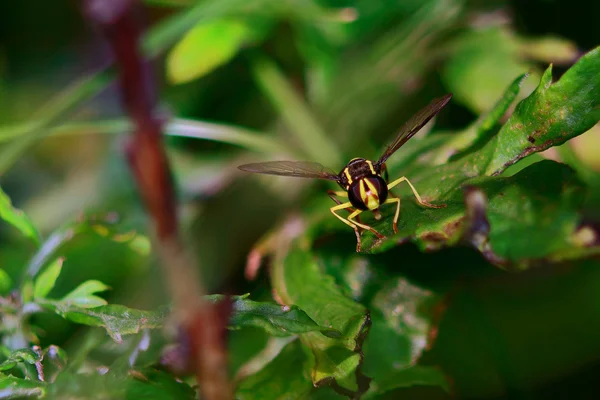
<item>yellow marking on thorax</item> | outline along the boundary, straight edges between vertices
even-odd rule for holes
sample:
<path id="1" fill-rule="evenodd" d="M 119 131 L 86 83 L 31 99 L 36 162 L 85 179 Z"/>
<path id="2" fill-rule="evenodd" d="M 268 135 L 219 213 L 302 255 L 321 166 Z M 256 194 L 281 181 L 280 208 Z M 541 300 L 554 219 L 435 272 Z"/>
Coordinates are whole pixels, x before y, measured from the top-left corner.
<path id="1" fill-rule="evenodd" d="M 345 168 L 344 171 L 344 173 L 348 181 L 349 186 L 351 183 L 352 185 L 353 180 L 351 174 L 349 172 L 348 168 Z"/>
<path id="2" fill-rule="evenodd" d="M 371 161 L 369 160 L 365 160 L 368 165 L 370 169 L 372 174 L 375 175 L 376 175 L 376 173 L 373 165 Z"/>

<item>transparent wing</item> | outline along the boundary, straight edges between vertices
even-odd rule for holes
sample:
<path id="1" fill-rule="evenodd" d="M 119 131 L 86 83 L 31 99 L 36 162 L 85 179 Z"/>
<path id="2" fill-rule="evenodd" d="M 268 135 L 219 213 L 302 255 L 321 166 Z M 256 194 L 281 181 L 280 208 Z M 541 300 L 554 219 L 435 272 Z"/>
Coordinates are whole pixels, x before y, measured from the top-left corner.
<path id="1" fill-rule="evenodd" d="M 340 179 L 338 175 L 331 170 L 316 162 L 298 161 L 271 161 L 273 162 L 268 162 L 245 164 L 237 167 L 240 170 L 253 173 L 267 174 L 285 176 L 322 179 L 338 181 Z"/>
<path id="2" fill-rule="evenodd" d="M 386 149 L 384 153 L 376 164 L 381 165 L 423 127 L 428 122 L 450 101 L 452 94 L 448 94 L 442 97 L 434 99 L 431 103 L 411 117 L 412 118 L 403 125 L 395 139 Z"/>

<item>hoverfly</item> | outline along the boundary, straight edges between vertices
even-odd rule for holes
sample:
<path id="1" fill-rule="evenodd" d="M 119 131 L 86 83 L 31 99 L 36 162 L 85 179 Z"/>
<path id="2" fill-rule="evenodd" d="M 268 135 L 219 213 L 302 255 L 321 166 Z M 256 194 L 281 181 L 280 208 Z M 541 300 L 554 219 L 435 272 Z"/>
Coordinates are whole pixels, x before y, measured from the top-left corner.
<path id="1" fill-rule="evenodd" d="M 387 173 L 385 164 L 386 160 L 400 148 L 437 114 L 450 100 L 453 94 L 448 94 L 442 97 L 435 99 L 428 105 L 413 116 L 402 127 L 394 140 L 389 144 L 381 157 L 375 162 L 361 158 L 353 158 L 338 174 L 316 162 L 298 161 L 278 161 L 244 164 L 237 168 L 247 172 L 295 177 L 322 179 L 334 181 L 340 185 L 343 191 L 328 190 L 328 195 L 337 205 L 330 208 L 331 212 L 341 221 L 354 229 L 357 239 L 357 251 L 360 251 L 361 242 L 359 228 L 370 231 L 381 239 L 386 237 L 367 224 L 360 222 L 359 215 L 363 212 L 369 210 L 374 214 L 376 220 L 381 220 L 381 213 L 379 209 L 382 205 L 396 203 L 396 209 L 393 221 L 393 229 L 396 234 L 400 210 L 400 198 L 391 195 L 390 190 L 402 182 L 406 182 L 410 187 L 418 203 L 422 206 L 430 208 L 443 208 L 446 204 L 436 205 L 424 201 L 410 181 L 404 175 L 388 184 L 382 175 Z M 345 209 L 351 213 L 347 218 L 342 217 L 338 212 Z M 338 197 L 349 200 L 345 202 L 340 201 Z"/>

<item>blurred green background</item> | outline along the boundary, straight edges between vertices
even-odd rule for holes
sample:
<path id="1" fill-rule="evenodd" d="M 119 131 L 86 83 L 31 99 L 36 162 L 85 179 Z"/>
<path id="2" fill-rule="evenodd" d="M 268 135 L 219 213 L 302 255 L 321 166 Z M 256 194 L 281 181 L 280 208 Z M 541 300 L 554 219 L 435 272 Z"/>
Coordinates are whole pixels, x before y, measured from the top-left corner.
<path id="1" fill-rule="evenodd" d="M 552 62 L 556 79 L 582 54 L 600 44 L 599 3 L 582 0 L 393 0 L 268 1 L 264 0 L 145 0 L 143 8 L 149 29 L 143 46 L 153 58 L 162 111 L 171 118 L 167 142 L 181 201 L 180 214 L 188 242 L 194 250 L 212 293 L 250 293 L 268 298 L 268 279 L 264 273 L 253 283 L 243 278 L 246 258 L 253 245 L 291 210 L 302 210 L 314 196 L 325 196 L 326 184 L 256 178 L 241 174 L 235 167 L 244 162 L 291 157 L 315 160 L 338 170 L 354 156 L 373 157 L 404 121 L 432 98 L 451 91 L 455 98 L 437 120 L 436 130 L 458 131 L 490 109 L 508 85 L 523 72 L 532 74 L 522 87 L 521 99 L 534 90 L 545 67 Z M 595 260 L 540 266 L 519 274 L 498 270 L 471 248 L 454 248 L 425 254 L 410 243 L 372 257 L 373 263 L 440 293 L 460 281 L 462 285 L 442 320 L 436 345 L 426 357 L 450 375 L 457 398 L 591 398 L 600 369 L 600 268 Z M 44 236 L 83 213 L 118 212 L 120 230 L 146 231 L 148 223 L 121 151 L 128 131 L 114 83 L 93 98 L 77 102 L 69 112 L 57 111 L 58 119 L 43 128 L 44 138 L 18 155 L 0 174 L 0 183 L 15 205 L 27 212 Z M 76 1 L 26 0 L 0 3 L 0 154 L 6 157 L 24 125 L 44 119 L 64 88 L 110 63 L 108 47 L 83 18 Z M 131 248 L 91 232 L 76 236 L 64 250 L 66 262 L 55 293 L 65 293 L 85 279 L 99 279 L 113 288 L 108 301 L 140 308 L 154 308 L 169 301 L 157 265 Z M 185 18 L 194 14 L 245 19 L 250 35 L 236 45 L 236 29 L 207 43 L 191 43 L 201 49 L 190 60 L 176 55 L 186 44 L 180 41 L 193 25 Z M 16 280 L 29 256 L 29 244 L 5 225 L 0 225 L 0 266 Z M 590 172 L 585 183 L 598 182 L 600 143 L 597 127 L 568 143 L 571 155 Z M 76 347 L 78 329 L 57 317 L 38 317 L 44 343 Z M 348 255 L 354 251 L 354 233 L 340 229 L 325 238 L 325 252 Z M 582 218 L 593 226 L 600 226 L 598 191 L 591 187 Z M 389 396 L 445 398 L 443 391 L 418 387 L 394 392 Z M 560 160 L 561 152 L 553 149 L 543 156 Z M 231 55 L 219 55 L 231 44 Z M 218 60 L 201 72 L 201 65 Z"/>

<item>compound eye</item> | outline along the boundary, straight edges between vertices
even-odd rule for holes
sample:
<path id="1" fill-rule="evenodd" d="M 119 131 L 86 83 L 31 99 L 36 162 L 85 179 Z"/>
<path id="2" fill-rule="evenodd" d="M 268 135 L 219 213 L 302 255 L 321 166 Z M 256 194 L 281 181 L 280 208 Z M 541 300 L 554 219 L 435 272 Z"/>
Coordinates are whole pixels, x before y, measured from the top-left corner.
<path id="1" fill-rule="evenodd" d="M 348 197 L 350 201 L 354 208 L 361 210 L 367 210 L 368 208 L 364 202 L 361 197 L 360 188 L 360 180 L 353 182 L 348 191 Z"/>

